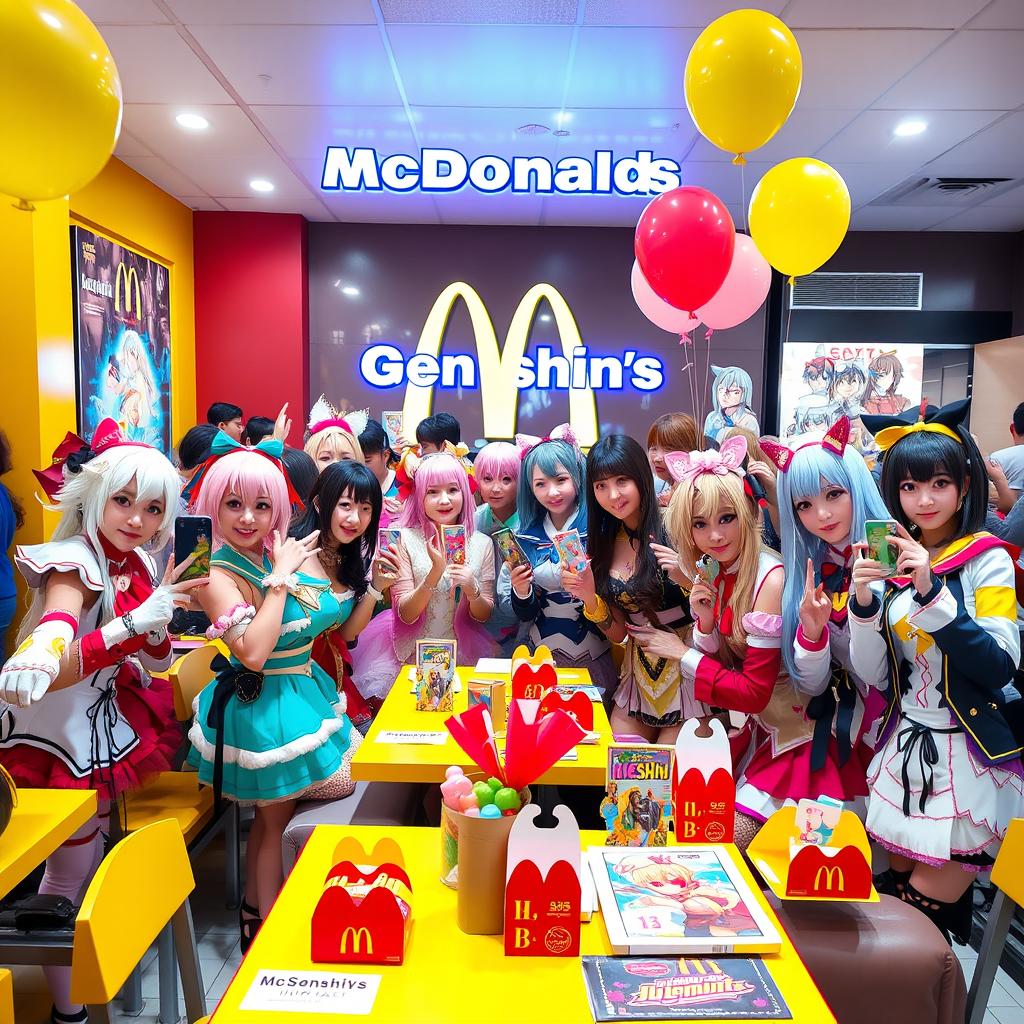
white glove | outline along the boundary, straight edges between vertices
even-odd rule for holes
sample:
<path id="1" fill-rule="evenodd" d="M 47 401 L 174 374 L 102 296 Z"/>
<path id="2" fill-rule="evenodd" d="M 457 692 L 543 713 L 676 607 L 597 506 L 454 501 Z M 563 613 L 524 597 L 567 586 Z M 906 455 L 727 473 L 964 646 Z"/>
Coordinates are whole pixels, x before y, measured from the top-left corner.
<path id="1" fill-rule="evenodd" d="M 42 698 L 59 674 L 61 660 L 67 647 L 74 640 L 74 631 L 68 623 L 60 621 L 49 621 L 38 626 L 28 638 L 22 643 L 0 672 L 0 698 L 19 707 L 26 707 Z"/>
<path id="2" fill-rule="evenodd" d="M 160 630 L 170 623 L 177 603 L 188 603 L 188 593 L 177 593 L 168 585 L 161 585 L 136 608 L 102 627 L 101 634 L 105 646 L 108 650 L 115 645 L 120 644 L 133 637 Z"/>

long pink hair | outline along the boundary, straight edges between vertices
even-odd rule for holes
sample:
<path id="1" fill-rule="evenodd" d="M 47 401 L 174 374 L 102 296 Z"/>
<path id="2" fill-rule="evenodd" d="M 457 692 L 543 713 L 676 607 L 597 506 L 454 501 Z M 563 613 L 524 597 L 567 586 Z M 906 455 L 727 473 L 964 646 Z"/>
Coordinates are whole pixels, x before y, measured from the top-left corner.
<path id="1" fill-rule="evenodd" d="M 454 482 L 459 486 L 463 499 L 462 508 L 458 522 L 465 526 L 467 539 L 472 535 L 474 526 L 474 503 L 466 471 L 456 457 L 444 452 L 439 452 L 425 456 L 420 463 L 414 478 L 414 493 L 406 503 L 401 516 L 393 525 L 415 529 L 429 538 L 435 525 L 426 515 L 424 506 L 427 492 L 430 488 L 444 485 Z"/>
<path id="2" fill-rule="evenodd" d="M 210 516 L 213 523 L 214 549 L 224 546 L 225 541 L 220 529 L 219 517 L 221 502 L 226 494 L 234 492 L 247 504 L 253 504 L 259 496 L 268 498 L 273 512 L 272 521 L 263 545 L 269 549 L 273 542 L 273 534 L 276 529 L 282 538 L 286 535 L 291 514 L 291 508 L 287 486 L 283 472 L 276 462 L 254 451 L 233 451 L 214 462 L 203 478 L 198 498 L 193 507 L 196 514 Z"/>

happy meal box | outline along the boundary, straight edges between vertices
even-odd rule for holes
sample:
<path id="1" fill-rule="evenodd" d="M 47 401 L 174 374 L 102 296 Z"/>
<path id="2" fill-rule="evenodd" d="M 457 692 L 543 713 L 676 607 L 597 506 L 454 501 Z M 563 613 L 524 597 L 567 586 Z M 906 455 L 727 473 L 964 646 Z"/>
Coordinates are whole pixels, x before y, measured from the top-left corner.
<path id="1" fill-rule="evenodd" d="M 531 656 L 526 645 L 519 645 L 513 653 L 511 675 L 511 693 L 512 699 L 542 700 L 549 690 L 553 690 L 557 684 L 557 673 L 553 657 L 549 648 L 544 645 L 539 645 Z"/>
<path id="2" fill-rule="evenodd" d="M 717 718 L 708 721 L 712 736 L 703 738 L 697 735 L 698 721 L 691 719 L 684 723 L 677 737 L 675 747 L 675 769 L 673 791 L 676 837 L 678 843 L 732 843 L 734 833 L 735 791 L 730 748 L 725 729 Z"/>

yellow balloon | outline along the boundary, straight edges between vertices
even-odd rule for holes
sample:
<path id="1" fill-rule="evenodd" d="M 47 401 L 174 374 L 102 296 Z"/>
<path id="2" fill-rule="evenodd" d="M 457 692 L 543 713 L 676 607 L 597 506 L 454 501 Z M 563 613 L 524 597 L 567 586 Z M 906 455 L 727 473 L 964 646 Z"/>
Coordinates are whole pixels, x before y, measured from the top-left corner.
<path id="1" fill-rule="evenodd" d="M 819 268 L 836 252 L 848 229 L 851 213 L 850 193 L 841 175 L 829 165 L 816 159 L 803 157 L 787 160 L 771 168 L 755 186 L 749 205 L 749 222 L 751 236 L 765 259 L 780 272 L 791 277 L 808 274 Z"/>
<path id="2" fill-rule="evenodd" d="M 103 38 L 87 16 L 71 0 L 12 0 L 0 4 L 0 36 L 5 46 L 0 71 L 0 192 L 27 200 L 47 200 L 68 194 L 87 184 L 100 172 L 114 150 L 121 126 L 122 90 L 115 62 Z"/>
<path id="3" fill-rule="evenodd" d="M 767 12 L 745 9 L 732 12 L 713 21 L 700 35 L 692 47 L 685 67 L 684 86 L 687 107 L 699 131 L 717 147 L 739 155 L 734 162 L 743 162 L 742 155 L 758 148 L 768 141 L 787 120 L 797 100 L 802 78 L 802 59 L 795 36 L 782 21 Z"/>

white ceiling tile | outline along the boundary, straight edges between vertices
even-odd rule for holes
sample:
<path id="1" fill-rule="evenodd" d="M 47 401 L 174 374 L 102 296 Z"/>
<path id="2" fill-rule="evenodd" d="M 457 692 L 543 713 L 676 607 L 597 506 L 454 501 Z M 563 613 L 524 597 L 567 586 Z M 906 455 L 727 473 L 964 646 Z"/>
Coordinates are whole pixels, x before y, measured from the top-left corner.
<path id="1" fill-rule="evenodd" d="M 154 155 L 152 151 L 123 127 L 122 128 L 114 153 L 121 159 L 139 156 L 150 156 Z"/>
<path id="2" fill-rule="evenodd" d="M 924 230 L 948 216 L 948 212 L 932 206 L 920 207 L 909 207 L 891 206 L 879 207 L 867 206 L 853 212 L 851 220 L 851 230 L 911 231 Z"/>
<path id="3" fill-rule="evenodd" d="M 227 103 L 231 98 L 172 26 L 112 26 L 104 28 L 103 35 L 114 56 L 121 80 L 125 103 Z"/>
<path id="4" fill-rule="evenodd" d="M 322 165 L 327 146 L 372 147 L 384 154 L 416 151 L 417 147 L 404 108 L 399 106 L 391 107 L 295 106 L 288 105 L 274 106 L 254 105 L 251 109 L 288 156 L 305 159 L 318 159 Z"/>
<path id="5" fill-rule="evenodd" d="M 923 164 L 955 146 L 961 141 L 1003 116 L 1003 111 L 934 110 L 926 112 L 918 110 L 867 110 L 859 116 L 816 154 L 819 158 L 834 165 L 844 161 L 861 161 Z M 899 138 L 893 134 L 894 127 L 910 118 L 924 120 L 928 126 L 920 135 Z"/>
<path id="6" fill-rule="evenodd" d="M 1010 109 L 1024 103 L 1024 62 L 1020 59 L 1024 48 L 1024 31 L 978 31 L 966 30 L 958 33 L 938 51 L 932 54 L 894 86 L 874 106 L 892 109 Z"/>
<path id="7" fill-rule="evenodd" d="M 397 196 L 385 193 L 323 193 L 323 201 L 337 219 L 344 222 L 361 223 L 389 223 L 440 224 L 436 204 L 431 196 L 419 193 L 413 193 Z"/>
<path id="8" fill-rule="evenodd" d="M 1020 210 L 1024 209 L 1024 183 L 1006 192 L 1001 193 L 990 199 L 985 201 L 982 205 L 986 207 L 1003 207 L 1016 209 Z"/>
<path id="9" fill-rule="evenodd" d="M 850 192 L 852 205 L 854 210 L 869 203 L 883 193 L 894 187 L 910 175 L 918 171 L 918 165 L 914 163 L 859 163 L 843 161 L 834 165 L 844 180 Z M 923 171 L 920 176 L 926 176 Z"/>
<path id="10" fill-rule="evenodd" d="M 221 199 L 228 197 L 249 197 L 255 195 L 248 185 L 250 181 L 256 179 L 266 179 L 275 186 L 273 196 L 277 199 L 294 199 L 300 202 L 308 199 L 311 193 L 305 182 L 296 176 L 288 167 L 268 146 L 263 155 L 244 158 L 234 161 L 227 161 L 217 156 L 191 156 L 187 164 L 189 174 L 200 186 L 200 191 Z"/>
<path id="11" fill-rule="evenodd" d="M 953 231 L 984 231 L 1015 232 L 1024 229 L 1024 210 L 992 206 L 985 204 L 968 209 L 931 227 L 930 230 Z"/>
<path id="12" fill-rule="evenodd" d="M 613 108 L 582 107 L 567 109 L 568 119 L 559 125 L 553 118 L 553 112 L 540 110 L 536 111 L 538 121 L 568 131 L 569 135 L 558 139 L 560 155 L 579 154 L 603 148 L 624 149 L 653 149 L 656 156 L 680 160 L 691 150 L 696 131 L 685 107 L 673 109 Z"/>
<path id="13" fill-rule="evenodd" d="M 221 208 L 235 212 L 298 214 L 304 216 L 307 220 L 329 222 L 334 220 L 329 211 L 313 198 L 305 201 L 287 200 L 271 195 L 264 196 L 236 197 L 226 197 L 220 200 Z"/>
<path id="14" fill-rule="evenodd" d="M 577 0 L 381 0 L 380 5 L 383 20 L 388 24 L 414 23 L 423 24 L 460 24 L 573 25 L 576 19 Z"/>
<path id="15" fill-rule="evenodd" d="M 401 100 L 377 26 L 245 26 L 195 25 L 191 29 L 197 40 L 246 103 L 254 104 L 363 105 L 399 105 Z M 259 75 L 270 75 L 269 80 L 261 79 Z"/>
<path id="16" fill-rule="evenodd" d="M 716 162 L 703 162 L 686 160 L 683 165 L 681 178 L 684 185 L 703 188 L 713 193 L 727 204 L 742 204 L 744 199 L 742 187 L 745 181 L 747 199 L 759 174 L 753 173 L 750 167 L 744 168 L 742 179 L 740 167 L 728 163 Z"/>
<path id="17" fill-rule="evenodd" d="M 537 195 L 521 195 L 506 193 L 491 195 L 480 194 L 472 190 L 465 190 L 459 193 L 436 196 L 436 204 L 442 224 L 468 224 L 539 225 L 545 197 Z"/>
<path id="18" fill-rule="evenodd" d="M 658 109 L 675 104 L 684 108 L 683 71 L 688 54 L 700 31 L 693 28 L 586 28 L 580 29 L 566 100 L 567 109 L 590 107 Z"/>
<path id="19" fill-rule="evenodd" d="M 202 160 L 216 157 L 227 162 L 262 155 L 268 150 L 268 143 L 240 107 L 233 105 L 192 104 L 185 106 L 128 103 L 124 109 L 124 127 L 157 154 L 179 166 L 186 166 L 194 158 Z M 204 131 L 189 131 L 178 126 L 175 120 L 177 114 L 184 111 L 202 115 L 211 123 Z"/>
<path id="20" fill-rule="evenodd" d="M 152 0 L 78 0 L 78 5 L 96 26 L 146 24 L 168 24 L 168 19 Z"/>
<path id="21" fill-rule="evenodd" d="M 544 107 L 557 110 L 561 99 L 573 30 L 568 27 L 442 25 L 416 25 L 401 24 L 388 26 L 388 35 L 408 100 L 411 105 L 463 107 L 469 103 L 482 107 Z"/>
<path id="22" fill-rule="evenodd" d="M 541 223 L 545 226 L 589 226 L 594 225 L 635 227 L 643 210 L 649 201 L 649 197 L 560 195 L 546 197 Z"/>
<path id="23" fill-rule="evenodd" d="M 971 23 L 970 28 L 975 29 L 1024 29 L 1024 5 L 1018 0 L 992 0 L 989 4 Z"/>
<path id="24" fill-rule="evenodd" d="M 934 30 L 863 30 L 855 32 L 805 29 L 796 32 L 803 60 L 803 80 L 798 104 L 803 108 L 861 109 L 870 105 L 904 75 L 950 36 L 951 32 Z M 908 101 L 898 106 L 913 107 L 923 105 Z M 995 103 L 986 106 L 997 110 L 1003 104 Z M 932 104 L 932 106 L 962 106 L 958 104 Z"/>
<path id="25" fill-rule="evenodd" d="M 124 163 L 130 166 L 159 187 L 174 196 L 193 195 L 201 194 L 205 190 L 175 167 L 158 157 L 133 157 L 124 159 Z"/>
<path id="26" fill-rule="evenodd" d="M 934 175 L 993 176 L 1019 177 L 1024 171 L 1024 113 L 1015 113 L 1006 117 L 929 163 L 926 172 Z"/>
<path id="27" fill-rule="evenodd" d="M 774 163 L 797 156 L 815 155 L 819 148 L 847 125 L 859 112 L 851 109 L 836 110 L 820 109 L 803 106 L 803 94 L 791 115 L 775 136 L 749 156 L 757 161 Z M 689 154 L 689 159 L 731 162 L 733 155 L 718 148 L 702 136 L 698 134 L 696 144 Z"/>
<path id="28" fill-rule="evenodd" d="M 371 0 L 288 0 L 287 4 L 278 0 L 214 0 L 165 0 L 180 20 L 188 25 L 207 24 L 234 25 L 286 24 L 297 25 L 308 24 L 331 25 L 376 24 Z"/>
<path id="29" fill-rule="evenodd" d="M 684 4 L 677 0 L 592 0 L 587 0 L 584 17 L 584 25 L 696 27 L 701 30 L 712 21 L 737 8 L 736 0 L 688 0 Z M 767 0 L 767 2 L 751 2 L 742 4 L 745 8 L 765 10 L 778 16 L 786 5 L 786 0 Z"/>
<path id="30" fill-rule="evenodd" d="M 224 205 L 217 200 L 206 196 L 179 196 L 178 199 L 185 205 L 194 210 L 213 211 L 224 211 Z"/>
<path id="31" fill-rule="evenodd" d="M 785 21 L 792 28 L 939 28 L 958 29 L 985 6 L 988 0 L 874 0 L 859 0 L 855 5 L 846 0 L 791 0 L 785 11 Z"/>
<path id="32" fill-rule="evenodd" d="M 419 142 L 425 147 L 445 147 L 455 149 L 471 157 L 493 153 L 501 156 L 526 155 L 553 157 L 559 140 L 549 132 L 535 135 L 518 133 L 519 126 L 535 123 L 554 124 L 554 111 L 531 108 L 479 107 L 441 107 L 417 106 L 411 108 L 410 112 Z"/>

